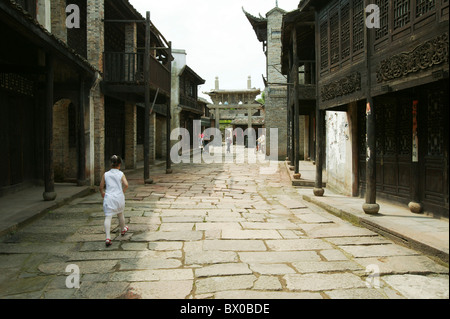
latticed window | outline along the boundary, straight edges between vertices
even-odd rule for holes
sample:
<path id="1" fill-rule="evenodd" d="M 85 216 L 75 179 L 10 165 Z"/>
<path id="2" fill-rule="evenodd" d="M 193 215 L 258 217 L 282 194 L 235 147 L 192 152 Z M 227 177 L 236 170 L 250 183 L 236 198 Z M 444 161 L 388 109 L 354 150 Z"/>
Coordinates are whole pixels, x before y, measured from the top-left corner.
<path id="1" fill-rule="evenodd" d="M 389 0 L 377 0 L 376 3 L 380 9 L 380 27 L 379 29 L 375 29 L 375 37 L 377 40 L 382 38 L 387 35 L 388 35 L 389 31 Z"/>
<path id="2" fill-rule="evenodd" d="M 435 9 L 435 0 L 416 0 L 416 17 L 419 17 Z"/>
<path id="3" fill-rule="evenodd" d="M 320 26 L 320 49 L 321 65 L 321 69 L 326 69 L 328 66 L 328 22 L 326 19 Z"/>
<path id="4" fill-rule="evenodd" d="M 339 62 L 339 50 L 340 52 L 339 45 L 339 13 L 337 10 L 331 14 L 330 21 L 330 47 L 331 65 L 335 64 Z"/>
<path id="5" fill-rule="evenodd" d="M 342 5 L 340 14 L 341 16 L 341 28 L 340 32 L 341 36 L 341 58 L 344 59 L 350 56 L 350 5 L 348 1 Z"/>
<path id="6" fill-rule="evenodd" d="M 393 3 L 394 25 L 394 29 L 397 29 L 402 27 L 406 25 L 410 22 L 410 0 L 394 0 Z"/>
<path id="7" fill-rule="evenodd" d="M 365 25 L 364 8 L 364 0 L 354 0 L 353 3 L 353 52 L 356 52 L 364 48 L 364 29 Z"/>

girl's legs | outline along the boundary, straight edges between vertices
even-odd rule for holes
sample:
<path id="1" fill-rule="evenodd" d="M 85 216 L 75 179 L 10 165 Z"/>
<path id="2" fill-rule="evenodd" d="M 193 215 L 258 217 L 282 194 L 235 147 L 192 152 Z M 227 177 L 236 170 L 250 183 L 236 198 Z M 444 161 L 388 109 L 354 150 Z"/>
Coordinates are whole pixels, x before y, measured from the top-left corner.
<path id="1" fill-rule="evenodd" d="M 110 230 L 111 230 L 111 226 L 112 216 L 107 216 L 105 217 L 104 228 L 105 226 L 106 239 L 111 239 Z"/>
<path id="2" fill-rule="evenodd" d="M 122 213 L 120 213 L 116 216 L 118 216 L 119 222 L 120 227 L 121 231 L 125 228 L 125 221 L 124 214 Z"/>

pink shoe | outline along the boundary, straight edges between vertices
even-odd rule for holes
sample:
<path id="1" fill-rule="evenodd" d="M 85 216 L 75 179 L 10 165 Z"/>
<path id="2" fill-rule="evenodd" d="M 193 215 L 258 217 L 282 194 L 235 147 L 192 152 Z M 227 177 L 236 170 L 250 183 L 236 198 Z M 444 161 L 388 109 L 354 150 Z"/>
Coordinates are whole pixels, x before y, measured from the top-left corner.
<path id="1" fill-rule="evenodd" d="M 123 236 L 127 233 L 129 229 L 128 226 L 125 226 L 121 233 L 122 237 Z"/>
<path id="2" fill-rule="evenodd" d="M 110 239 L 106 239 L 105 243 L 106 247 L 108 247 L 112 245 L 112 243 Z"/>

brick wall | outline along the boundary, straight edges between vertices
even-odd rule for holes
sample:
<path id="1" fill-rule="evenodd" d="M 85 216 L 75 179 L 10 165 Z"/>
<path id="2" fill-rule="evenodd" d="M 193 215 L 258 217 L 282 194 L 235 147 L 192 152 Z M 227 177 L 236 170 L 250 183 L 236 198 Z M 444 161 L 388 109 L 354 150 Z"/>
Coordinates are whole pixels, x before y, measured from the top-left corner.
<path id="1" fill-rule="evenodd" d="M 77 158 L 77 150 L 76 145 L 69 145 L 69 114 L 68 109 L 71 101 L 67 99 L 63 99 L 54 104 L 53 110 L 53 153 L 55 181 L 58 182 L 62 182 L 77 178 L 78 163 Z"/>
<path id="2" fill-rule="evenodd" d="M 270 134 L 270 128 L 278 128 L 278 160 L 284 160 L 287 155 L 287 87 L 282 85 L 269 84 L 272 83 L 286 83 L 286 79 L 281 73 L 281 43 L 282 11 L 276 9 L 269 12 L 268 16 L 267 37 L 267 78 L 269 85 L 265 92 L 266 100 L 265 106 L 266 114 L 265 125 L 267 134 L 266 149 L 270 152 L 271 139 Z"/>

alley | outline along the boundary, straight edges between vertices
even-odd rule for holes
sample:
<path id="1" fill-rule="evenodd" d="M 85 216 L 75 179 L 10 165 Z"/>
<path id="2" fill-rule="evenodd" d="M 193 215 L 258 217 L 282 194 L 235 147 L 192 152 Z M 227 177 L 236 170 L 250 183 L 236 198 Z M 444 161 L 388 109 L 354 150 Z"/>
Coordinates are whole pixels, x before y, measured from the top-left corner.
<path id="1" fill-rule="evenodd" d="M 116 227 L 112 247 L 105 248 L 104 240 L 102 201 L 99 192 L 82 198 L 49 213 L 42 218 L 17 232 L 1 239 L 0 246 L 0 298 L 90 299 L 100 298 L 189 299 L 213 298 L 218 299 L 300 299 L 343 298 L 347 299 L 396 298 L 448 298 L 448 269 L 415 251 L 398 245 L 364 228 L 357 227 L 301 200 L 298 190 L 292 186 L 283 162 L 277 163 L 275 171 L 258 155 L 258 163 L 173 164 L 173 174 L 165 174 L 165 167 L 152 168 L 151 175 L 155 184 L 144 186 L 141 170 L 127 175 L 131 185 L 126 195 L 126 220 L 131 230 L 122 238 Z M 80 288 L 67 288 L 70 264 L 79 268 Z"/>

